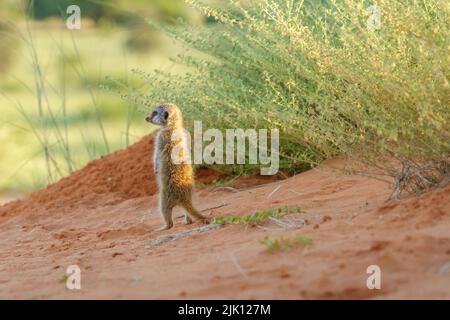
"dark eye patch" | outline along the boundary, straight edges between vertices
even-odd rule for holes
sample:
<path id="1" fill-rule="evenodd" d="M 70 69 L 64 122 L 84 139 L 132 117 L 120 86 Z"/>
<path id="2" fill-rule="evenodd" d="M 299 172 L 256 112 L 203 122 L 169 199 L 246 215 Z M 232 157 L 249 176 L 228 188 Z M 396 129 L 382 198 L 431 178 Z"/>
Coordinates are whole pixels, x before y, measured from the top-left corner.
<path id="1" fill-rule="evenodd" d="M 169 114 L 166 110 L 164 113 L 164 120 L 167 120 L 169 115 Z"/>

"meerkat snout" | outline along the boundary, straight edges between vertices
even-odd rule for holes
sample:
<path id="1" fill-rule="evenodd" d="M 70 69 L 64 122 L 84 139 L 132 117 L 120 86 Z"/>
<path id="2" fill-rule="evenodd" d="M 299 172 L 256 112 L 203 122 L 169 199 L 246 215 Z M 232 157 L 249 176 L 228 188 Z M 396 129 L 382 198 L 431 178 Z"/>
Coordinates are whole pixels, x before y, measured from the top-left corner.
<path id="1" fill-rule="evenodd" d="M 153 158 L 153 166 L 155 175 L 157 179 L 159 192 L 159 208 L 165 224 L 163 227 L 157 229 L 158 231 L 170 229 L 173 225 L 172 214 L 172 209 L 176 206 L 182 206 L 185 210 L 185 224 L 192 223 L 192 219 L 197 219 L 208 223 L 210 219 L 202 215 L 194 206 L 192 201 L 194 180 L 192 165 L 186 162 L 176 163 L 172 158 L 172 152 L 175 148 L 179 148 L 183 139 L 176 134 L 184 130 L 181 112 L 177 106 L 173 104 L 164 104 L 157 107 L 151 114 L 146 117 L 146 121 L 161 126 L 156 137 Z M 179 138 L 173 140 L 174 136 Z M 183 147 L 183 142 L 180 146 Z M 190 152 L 186 149 L 185 152 Z"/>
<path id="2" fill-rule="evenodd" d="M 153 116 L 149 115 L 151 116 L 147 116 L 145 119 L 145 121 L 146 121 L 150 123 L 151 123 L 151 117 Z"/>

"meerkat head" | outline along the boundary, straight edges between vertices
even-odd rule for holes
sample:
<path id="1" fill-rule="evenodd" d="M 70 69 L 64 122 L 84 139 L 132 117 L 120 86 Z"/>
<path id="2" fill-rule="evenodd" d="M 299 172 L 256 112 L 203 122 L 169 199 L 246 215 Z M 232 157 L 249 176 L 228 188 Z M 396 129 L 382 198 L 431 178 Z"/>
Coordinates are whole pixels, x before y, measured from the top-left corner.
<path id="1" fill-rule="evenodd" d="M 159 106 L 150 114 L 146 117 L 146 121 L 156 125 L 163 126 L 182 125 L 182 116 L 180 110 L 175 104 L 167 103 Z"/>

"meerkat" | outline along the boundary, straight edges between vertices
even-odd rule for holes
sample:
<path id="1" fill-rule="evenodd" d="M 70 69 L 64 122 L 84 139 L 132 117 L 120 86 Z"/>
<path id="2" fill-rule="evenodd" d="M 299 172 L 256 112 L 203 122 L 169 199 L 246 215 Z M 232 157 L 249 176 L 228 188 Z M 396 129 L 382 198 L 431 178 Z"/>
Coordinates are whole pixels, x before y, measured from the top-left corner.
<path id="1" fill-rule="evenodd" d="M 194 206 L 192 200 L 194 179 L 192 165 L 183 160 L 181 163 L 174 163 L 172 155 L 176 148 L 183 144 L 184 132 L 183 120 L 181 112 L 175 104 L 167 104 L 159 105 L 151 114 L 146 117 L 146 121 L 161 127 L 157 134 L 154 148 L 153 163 L 154 173 L 157 179 L 159 194 L 159 210 L 166 225 L 154 230 L 159 231 L 170 229 L 173 225 L 172 210 L 175 206 L 181 206 L 185 209 L 184 224 L 191 224 L 193 219 L 198 219 L 208 223 L 209 219 L 201 214 Z"/>

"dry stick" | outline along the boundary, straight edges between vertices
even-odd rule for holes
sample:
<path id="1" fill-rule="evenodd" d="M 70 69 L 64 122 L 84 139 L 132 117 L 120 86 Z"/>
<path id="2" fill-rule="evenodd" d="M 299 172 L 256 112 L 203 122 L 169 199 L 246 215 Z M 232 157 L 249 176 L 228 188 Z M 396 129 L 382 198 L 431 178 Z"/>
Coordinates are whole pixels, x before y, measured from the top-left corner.
<path id="1" fill-rule="evenodd" d="M 235 255 L 231 253 L 229 255 L 230 259 L 235 266 L 237 270 L 238 270 L 240 274 L 246 278 L 248 278 L 248 276 L 243 269 L 239 264 Z"/>
<path id="2" fill-rule="evenodd" d="M 215 209 L 223 207 L 228 205 L 228 203 L 226 203 L 213 207 L 211 207 L 200 210 L 200 212 L 202 212 Z"/>
<path id="3" fill-rule="evenodd" d="M 281 185 L 278 186 L 266 197 L 269 198 L 278 191 L 281 187 Z"/>
<path id="4" fill-rule="evenodd" d="M 302 218 L 298 219 L 300 220 L 294 218 L 294 217 L 285 216 L 284 219 L 286 219 L 288 222 L 283 221 L 279 219 L 273 217 L 269 217 L 269 219 L 273 222 L 274 222 L 277 227 L 273 228 L 261 226 L 257 225 L 259 226 L 256 227 L 266 231 L 273 231 L 291 229 L 297 229 L 301 228 L 305 226 L 305 220 Z"/>
<path id="5" fill-rule="evenodd" d="M 294 229 L 303 227 L 305 225 L 304 221 L 302 224 L 297 224 L 290 222 L 291 223 L 287 223 L 279 219 L 273 217 L 269 217 L 269 219 L 273 221 L 280 227 L 284 229 Z"/>
<path id="6" fill-rule="evenodd" d="M 218 229 L 224 227 L 224 225 L 220 224 L 209 224 L 209 225 L 197 228 L 192 229 L 187 231 L 182 231 L 182 232 L 165 235 L 149 240 L 145 245 L 145 249 L 149 249 L 153 247 L 158 246 L 164 243 L 181 239 L 186 237 L 216 229 Z"/>
<path id="7" fill-rule="evenodd" d="M 257 228 L 267 231 L 278 231 L 282 229 L 283 228 L 276 227 L 278 228 L 273 228 L 265 227 L 257 225 Z"/>
<path id="8" fill-rule="evenodd" d="M 293 218 L 289 216 L 285 216 L 285 218 L 291 226 L 298 226 L 297 222 L 296 224 L 297 221 L 293 219 Z M 304 226 L 304 219 L 301 219 L 300 223 L 301 222 Z"/>
<path id="9" fill-rule="evenodd" d="M 141 215 L 135 218 L 138 219 L 136 220 L 142 221 L 147 217 L 151 215 L 157 213 L 153 211 L 153 205 L 150 210 Z"/>
<path id="10" fill-rule="evenodd" d="M 224 187 L 216 187 L 213 189 L 214 191 L 217 190 L 224 189 L 224 190 L 236 193 L 240 192 L 240 190 L 232 187 L 226 186 L 222 186 Z"/>
<path id="11" fill-rule="evenodd" d="M 304 195 L 304 193 L 300 193 L 292 189 L 289 189 L 289 191 L 295 194 L 300 195 Z"/>
<path id="12" fill-rule="evenodd" d="M 274 222 L 274 223 L 280 227 L 288 227 L 288 224 L 285 223 L 278 219 L 271 217 L 269 217 L 270 220 Z"/>

